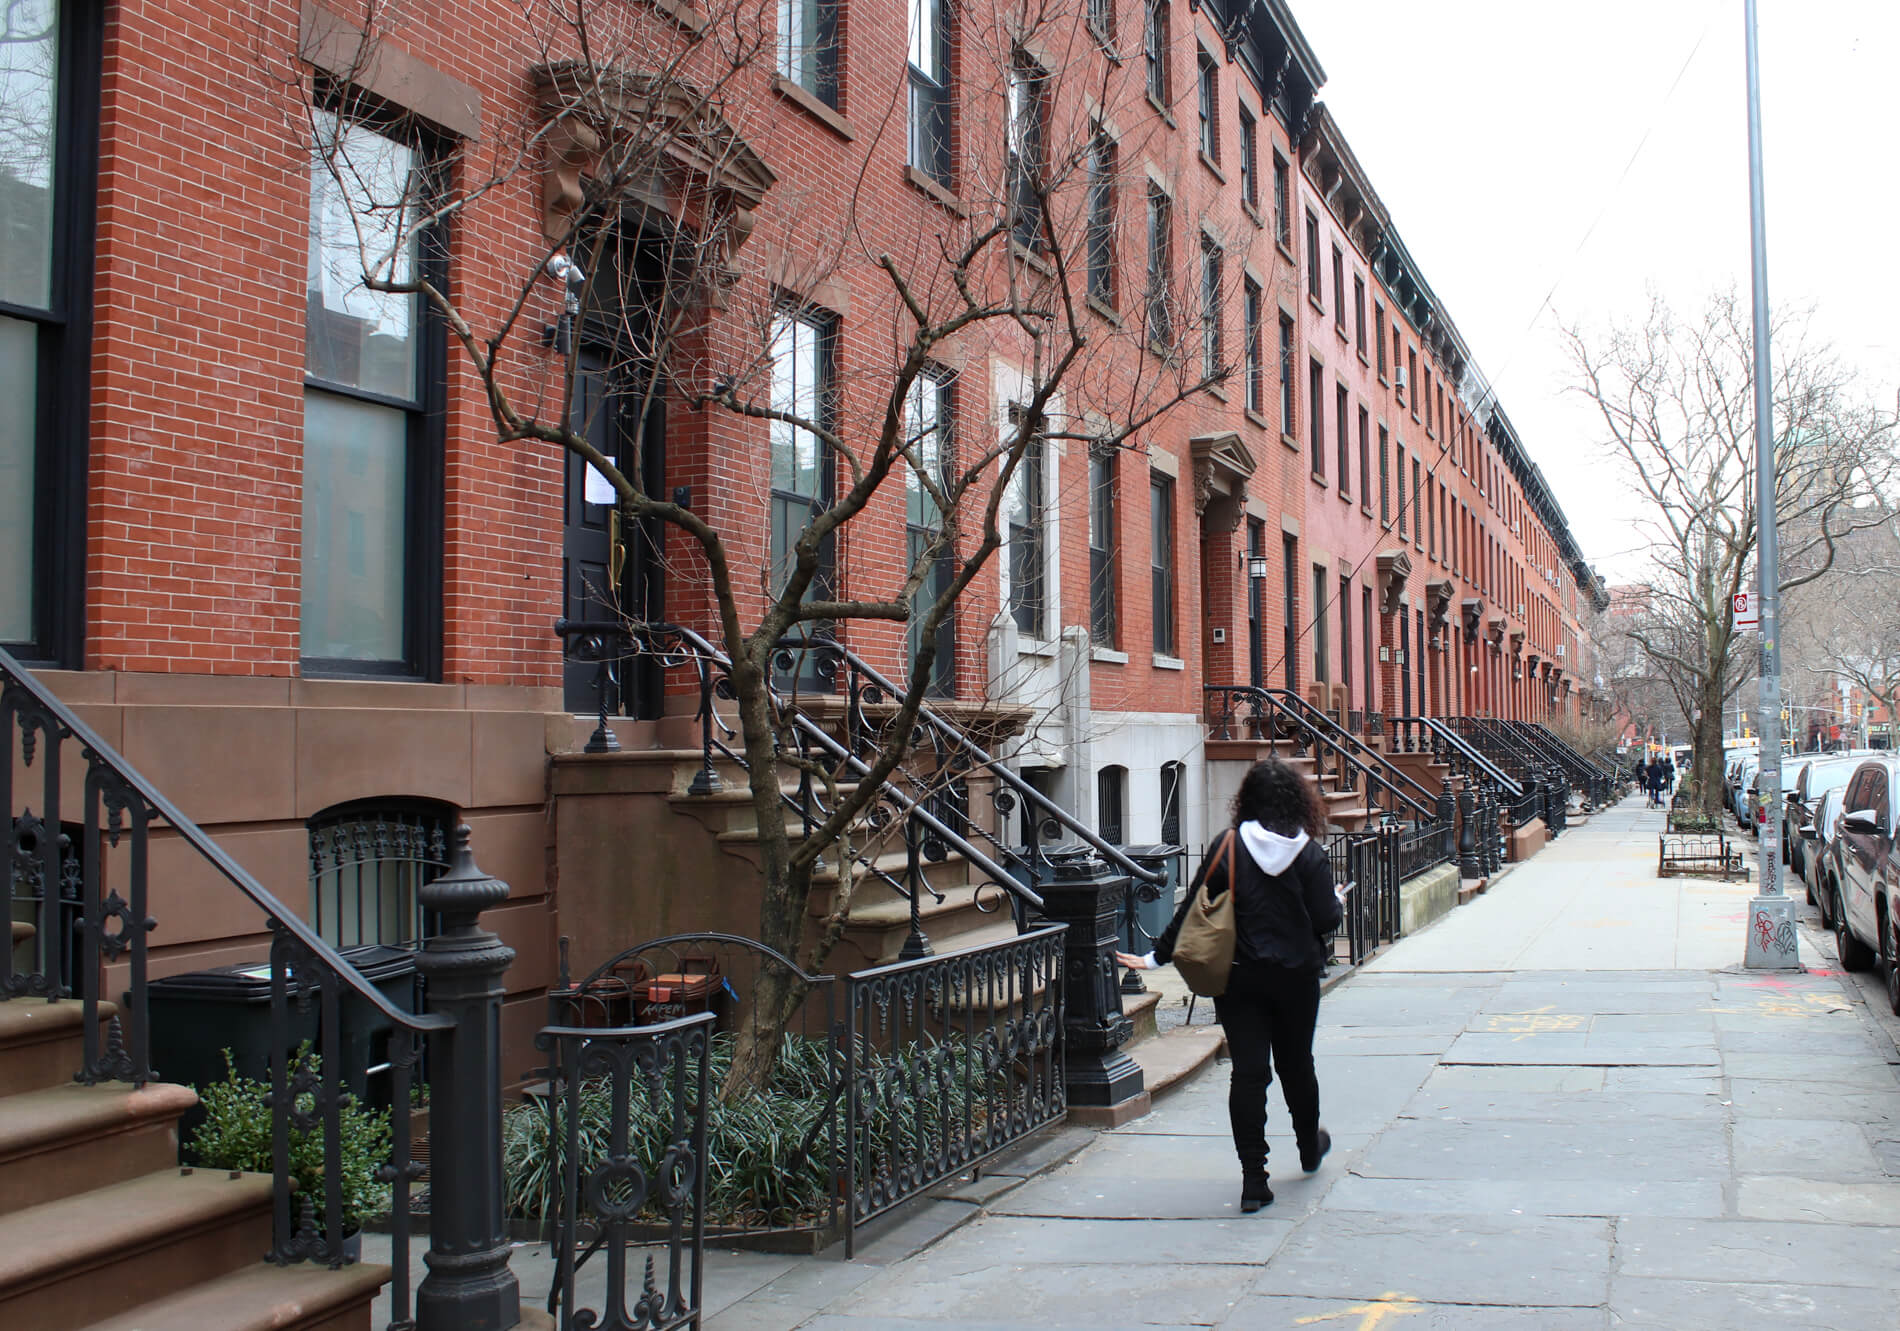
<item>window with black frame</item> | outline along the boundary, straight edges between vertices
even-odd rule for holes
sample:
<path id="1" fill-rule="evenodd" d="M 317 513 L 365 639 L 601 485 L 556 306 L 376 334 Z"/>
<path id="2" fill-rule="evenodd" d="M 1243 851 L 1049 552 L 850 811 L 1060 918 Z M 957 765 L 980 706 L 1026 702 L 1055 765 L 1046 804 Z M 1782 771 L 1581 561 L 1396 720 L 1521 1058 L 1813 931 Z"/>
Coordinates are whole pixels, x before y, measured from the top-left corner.
<path id="1" fill-rule="evenodd" d="M 1173 658 L 1178 652 L 1175 609 L 1174 480 L 1156 472 L 1151 477 L 1151 573 L 1153 648 L 1156 655 Z"/>
<path id="2" fill-rule="evenodd" d="M 950 42 L 947 18 L 950 0 L 909 0 L 909 165 L 945 188 L 952 187 Z"/>
<path id="3" fill-rule="evenodd" d="M 1182 845 L 1181 828 L 1181 815 L 1182 793 L 1185 782 L 1185 765 L 1178 762 L 1167 762 L 1160 767 L 1161 842 L 1174 847 Z"/>
<path id="4" fill-rule="evenodd" d="M 1244 398 L 1246 408 L 1257 414 L 1264 410 L 1264 376 L 1261 319 L 1262 291 L 1258 284 L 1248 277 L 1243 284 Z"/>
<path id="5" fill-rule="evenodd" d="M 1101 768 L 1097 774 L 1097 834 L 1104 842 L 1114 846 L 1125 845 L 1126 778 L 1127 768 L 1112 765 Z"/>
<path id="6" fill-rule="evenodd" d="M 0 310 L 0 570 L 0 645 L 30 661 L 78 666 L 83 630 L 86 435 L 88 430 L 93 215 L 97 160 L 101 8 L 71 0 L 14 0 L 6 6 L 0 49 Z"/>
<path id="7" fill-rule="evenodd" d="M 1148 0 L 1144 21 L 1144 53 L 1146 84 L 1148 96 L 1165 111 L 1171 103 L 1171 82 L 1169 74 L 1170 18 L 1169 10 L 1170 0 Z"/>
<path id="8" fill-rule="evenodd" d="M 1107 649 L 1117 647 L 1118 626 L 1115 557 L 1117 527 L 1116 495 L 1118 452 L 1112 446 L 1097 445 L 1090 450 L 1089 552 L 1090 556 L 1090 634 L 1093 645 Z"/>
<path id="9" fill-rule="evenodd" d="M 372 283 L 407 283 L 441 267 L 441 248 L 420 224 L 427 193 L 427 146 L 408 125 L 376 119 L 353 95 L 344 93 L 334 109 L 316 114 L 309 167 L 310 213 L 305 365 L 300 642 L 304 674 L 432 677 L 439 670 L 443 344 L 436 317 L 417 293 L 374 289 Z"/>
<path id="10" fill-rule="evenodd" d="M 1219 163 L 1219 83 L 1218 66 L 1214 58 L 1205 51 L 1200 51 L 1197 60 L 1198 118 L 1200 151 L 1210 162 Z"/>
<path id="11" fill-rule="evenodd" d="M 431 801 L 407 799 L 373 799 L 332 806 L 309 819 L 310 922 L 323 940 L 338 949 L 372 945 L 413 948 L 434 930 L 420 904 L 418 888 L 446 872 L 449 864 L 450 836 L 458 815 L 454 807 Z"/>
<path id="12" fill-rule="evenodd" d="M 816 516 L 829 506 L 832 496 L 832 461 L 820 436 L 800 421 L 823 427 L 831 411 L 835 320 L 808 307 L 784 305 L 773 318 L 770 333 L 772 407 L 795 419 L 770 421 L 771 487 L 771 563 L 773 588 L 782 590 L 794 573 L 798 541 Z M 780 679 L 782 684 L 811 689 L 828 688 L 829 677 L 822 657 L 810 652 L 799 652 L 794 670 Z M 833 546 L 828 538 L 818 553 L 817 568 L 804 596 L 806 600 L 829 597 L 832 580 Z M 791 635 L 809 640 L 828 636 L 826 625 L 798 625 Z"/>
<path id="13" fill-rule="evenodd" d="M 952 388 L 949 374 L 930 370 L 918 377 L 906 401 L 906 427 L 915 461 L 906 468 L 907 553 L 912 571 L 925 564 L 924 577 L 916 592 L 907 629 L 907 660 L 915 662 L 921 652 L 928 613 L 947 595 L 955 575 L 955 555 L 945 539 L 943 511 L 939 502 L 920 477 L 920 469 L 941 490 L 953 461 Z M 933 697 L 948 697 L 954 694 L 955 662 L 955 609 L 947 605 L 934 637 L 934 648 L 926 692 Z"/>
<path id="14" fill-rule="evenodd" d="M 1043 192 L 1046 186 L 1047 74 L 1025 52 L 1017 51 L 1012 59 L 1008 85 L 1007 169 L 1013 236 L 1017 244 L 1034 251 L 1043 248 Z"/>
<path id="15" fill-rule="evenodd" d="M 1087 290 L 1090 297 L 1109 309 L 1115 308 L 1117 301 L 1116 190 L 1117 151 L 1115 142 L 1104 128 L 1096 126 L 1091 137 L 1087 162 L 1088 220 L 1087 245 Z"/>
<path id="16" fill-rule="evenodd" d="M 1223 330 L 1223 275 L 1224 257 L 1220 248 L 1212 238 L 1204 234 L 1201 238 L 1201 313 L 1202 371 L 1204 377 L 1211 380 L 1222 374 L 1224 367 Z"/>
<path id="17" fill-rule="evenodd" d="M 1146 301 L 1147 333 L 1150 346 L 1164 353 L 1171 350 L 1174 342 L 1172 307 L 1172 200 L 1157 183 L 1149 181 L 1147 201 L 1148 255 Z"/>

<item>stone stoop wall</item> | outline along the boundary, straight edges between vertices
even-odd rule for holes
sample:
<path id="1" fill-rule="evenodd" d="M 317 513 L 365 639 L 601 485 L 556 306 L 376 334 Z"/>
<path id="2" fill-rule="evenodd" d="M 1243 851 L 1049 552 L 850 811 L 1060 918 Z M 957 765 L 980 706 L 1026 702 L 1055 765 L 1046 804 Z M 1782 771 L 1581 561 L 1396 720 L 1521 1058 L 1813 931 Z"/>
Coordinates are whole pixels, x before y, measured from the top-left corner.
<path id="1" fill-rule="evenodd" d="M 1537 818 L 1510 833 L 1508 838 L 1509 860 L 1514 863 L 1525 861 L 1542 849 L 1549 838 L 1543 819 Z"/>
<path id="2" fill-rule="evenodd" d="M 1408 935 L 1446 914 L 1459 904 L 1458 894 L 1461 880 L 1456 865 L 1444 864 L 1435 867 L 1405 882 L 1401 888 L 1400 923 L 1402 935 Z"/>

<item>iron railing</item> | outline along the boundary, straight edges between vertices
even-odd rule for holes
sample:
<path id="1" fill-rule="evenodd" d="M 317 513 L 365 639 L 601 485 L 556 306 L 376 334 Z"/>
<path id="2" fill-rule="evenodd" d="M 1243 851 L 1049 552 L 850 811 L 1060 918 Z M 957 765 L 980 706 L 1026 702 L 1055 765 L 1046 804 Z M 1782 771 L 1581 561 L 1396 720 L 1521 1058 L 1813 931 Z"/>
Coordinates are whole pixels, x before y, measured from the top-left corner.
<path id="1" fill-rule="evenodd" d="M 848 1208 L 847 1257 L 854 1256 L 856 1232 L 867 1222 L 1066 1116 L 1063 1056 L 1066 925 L 1052 925 L 994 945 L 857 972 L 846 979 L 844 1062 L 848 1093 L 845 1195 Z"/>
<path id="2" fill-rule="evenodd" d="M 1551 773 L 1577 788 L 1586 802 L 1596 805 L 1607 787 L 1605 777 L 1546 727 L 1529 721 L 1510 721 L 1504 723 L 1531 750 L 1544 758 Z"/>
<path id="3" fill-rule="evenodd" d="M 1335 882 L 1354 885 L 1342 904 L 1342 922 L 1334 940 L 1336 962 L 1356 966 L 1364 963 L 1380 946 L 1401 937 L 1400 918 L 1401 885 L 1397 827 L 1374 830 L 1328 834 L 1324 842 Z"/>
<path id="4" fill-rule="evenodd" d="M 1392 819 L 1420 825 L 1439 823 L 1441 815 L 1437 795 L 1291 692 L 1246 685 L 1205 685 L 1203 690 L 1207 705 L 1210 739 L 1221 740 L 1241 738 L 1290 741 L 1297 756 L 1313 760 L 1315 780 L 1333 779 L 1335 789 L 1359 794 L 1372 819 Z"/>
<path id="5" fill-rule="evenodd" d="M 496 1311 L 511 1304 L 513 1287 L 501 1225 L 500 1183 L 477 1131 L 482 1105 L 500 1101 L 499 1073 L 489 1052 L 490 1025 L 499 1018 L 499 977 L 513 954 L 476 926 L 480 911 L 507 898 L 507 886 L 481 876 L 468 852 L 466 827 L 458 830 L 451 871 L 417 890 L 420 901 L 444 926 L 418 953 L 417 968 L 431 984 L 431 1012 L 405 1011 L 237 862 L 8 653 L 0 649 L 0 726 L 7 738 L 0 759 L 0 812 L 8 819 L 12 852 L 0 857 L 0 893 L 10 919 L 30 908 L 37 931 L 14 948 L 0 948 L 0 1000 L 57 1001 L 77 997 L 82 1006 L 82 1055 L 74 1080 L 90 1085 L 114 1080 L 143 1087 L 166 1070 L 152 1067 L 148 973 L 150 937 L 161 925 L 150 912 L 152 846 L 161 839 L 184 845 L 264 917 L 270 937 L 269 1167 L 273 1180 L 272 1264 L 315 1261 L 337 1268 L 355 1261 L 354 1230 L 365 1195 L 387 1185 L 392 1274 L 389 1295 L 390 1327 L 448 1327 L 457 1295 L 483 1285 L 482 1306 Z M 345 1004 L 388 1029 L 390 1155 L 374 1163 L 373 1178 L 348 1177 L 342 1119 L 355 1106 L 342 1045 Z M 422 1170 L 410 1156 L 412 1087 L 420 1099 L 423 1047 L 468 1027 L 450 1079 L 429 1085 L 436 1151 L 434 1247 L 446 1260 L 412 1297 L 409 1257 L 411 1184 Z M 291 1164 L 311 1132 L 322 1132 L 321 1168 L 299 1182 Z M 123 967 L 124 1003 L 106 1002 L 101 993 L 107 967 Z M 69 761 L 82 768 L 80 809 L 67 809 Z M 306 1053 L 292 1046 L 314 1024 L 316 1044 Z M 495 997 L 469 996 L 493 982 Z M 455 953 L 446 970 L 435 958 Z"/>

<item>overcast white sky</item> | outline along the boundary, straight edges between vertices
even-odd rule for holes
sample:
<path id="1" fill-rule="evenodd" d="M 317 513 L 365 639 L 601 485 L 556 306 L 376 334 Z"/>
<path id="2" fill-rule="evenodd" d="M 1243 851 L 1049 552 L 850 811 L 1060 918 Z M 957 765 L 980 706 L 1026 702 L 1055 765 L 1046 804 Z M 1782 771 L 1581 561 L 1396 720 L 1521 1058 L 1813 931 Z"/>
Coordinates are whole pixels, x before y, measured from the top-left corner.
<path id="1" fill-rule="evenodd" d="M 1594 0 L 1589 6 L 1546 0 L 1291 0 L 1329 78 L 1321 91 L 1420 265 L 1554 489 L 1587 558 L 1613 583 L 1641 569 L 1625 515 L 1633 502 L 1611 472 L 1594 412 L 1572 393 L 1559 324 L 1640 318 L 1652 290 L 1689 311 L 1711 290 L 1733 285 L 1747 299 L 1749 248 L 1742 0 Z M 1775 305 L 1811 306 L 1814 335 L 1862 373 L 1870 396 L 1891 408 L 1900 379 L 1900 350 L 1892 329 L 1900 270 L 1887 251 L 1900 197 L 1889 155 L 1900 69 L 1900 5 L 1888 0 L 1760 0 L 1769 288 Z"/>

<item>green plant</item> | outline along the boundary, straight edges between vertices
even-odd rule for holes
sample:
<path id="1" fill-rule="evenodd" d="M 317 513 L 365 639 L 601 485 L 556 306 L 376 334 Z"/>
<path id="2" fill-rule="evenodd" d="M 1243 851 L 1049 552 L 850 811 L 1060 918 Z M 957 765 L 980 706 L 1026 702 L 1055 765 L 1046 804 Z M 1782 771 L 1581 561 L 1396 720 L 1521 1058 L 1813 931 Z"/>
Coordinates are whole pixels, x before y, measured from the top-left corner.
<path id="1" fill-rule="evenodd" d="M 841 1170 L 846 1147 L 845 1088 L 833 1089 L 832 1048 L 827 1040 L 787 1036 L 764 1090 L 732 1100 L 714 1097 L 708 1108 L 706 1163 L 708 1224 L 760 1229 L 800 1226 L 824 1214 L 841 1182 L 831 1175 L 833 1148 Z M 986 1073 L 981 1053 L 959 1040 L 945 1043 L 911 1042 L 894 1054 L 865 1047 L 860 1078 L 859 1171 L 865 1177 L 899 1157 L 920 1157 L 966 1129 L 978 1135 L 987 1123 L 986 1104 L 1006 1083 L 1007 1073 Z M 536 1221 L 557 1214 L 567 1103 L 563 1099 L 514 1105 L 505 1115 L 503 1148 L 508 1214 Z M 629 1152 L 651 1176 L 664 1156 L 672 1125 L 669 1104 L 653 1105 L 637 1076 L 629 1089 Z M 611 1086 L 605 1078 L 581 1083 L 576 1137 L 583 1176 L 608 1155 L 612 1108 Z M 733 1058 L 734 1038 L 722 1032 L 710 1042 L 710 1084 L 721 1086 Z"/>
<path id="2" fill-rule="evenodd" d="M 270 1084 L 238 1074 L 229 1048 L 224 1051 L 226 1074 L 222 1081 L 195 1088 L 205 1113 L 188 1146 L 189 1157 L 205 1167 L 267 1174 L 273 1172 L 273 1112 L 268 1103 Z M 346 1233 L 360 1229 L 366 1220 L 388 1213 L 390 1190 L 376 1177 L 391 1155 L 389 1112 L 365 1110 L 351 1092 L 343 1091 L 338 1111 L 342 1186 L 342 1224 Z M 289 1133 L 289 1164 L 293 1189 L 312 1204 L 317 1225 L 322 1227 L 325 1202 L 325 1131 L 321 1122 L 306 1131 L 292 1124 Z M 321 1058 L 305 1043 L 291 1059 L 287 1077 L 294 1086 L 302 1078 L 320 1082 Z M 299 1109 L 309 1111 L 315 1103 L 312 1092 L 299 1095 Z"/>

